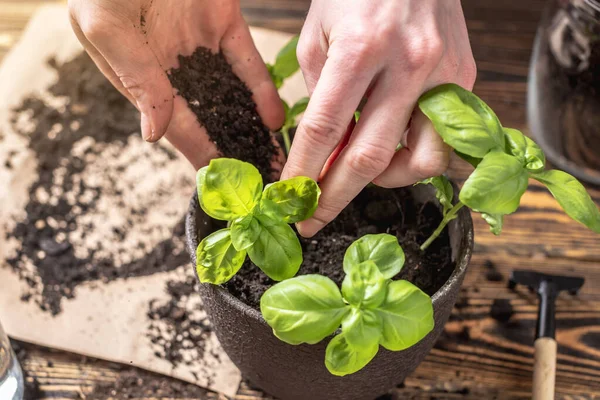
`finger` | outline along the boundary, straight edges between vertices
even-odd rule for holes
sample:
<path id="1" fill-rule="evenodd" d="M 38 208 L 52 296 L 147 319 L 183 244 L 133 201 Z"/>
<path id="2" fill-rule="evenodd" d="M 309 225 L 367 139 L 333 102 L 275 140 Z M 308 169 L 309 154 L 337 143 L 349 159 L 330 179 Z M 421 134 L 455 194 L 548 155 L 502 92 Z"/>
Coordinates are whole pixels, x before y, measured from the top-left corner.
<path id="1" fill-rule="evenodd" d="M 143 34 L 135 28 L 131 22 L 114 17 L 88 19 L 80 22 L 81 30 L 84 36 L 104 59 L 118 78 L 122 86 L 129 94 L 142 114 L 142 135 L 145 140 L 153 142 L 163 136 L 167 129 L 173 112 L 173 99 L 172 88 L 168 78 L 146 40 Z"/>
<path id="2" fill-rule="evenodd" d="M 265 125 L 272 130 L 277 130 L 284 124 L 285 115 L 281 100 L 262 59 L 254 43 L 247 25 L 244 20 L 240 17 L 239 21 L 233 25 L 225 34 L 221 42 L 221 50 L 235 73 L 248 87 L 253 95 L 253 99 L 257 106 L 257 110 Z"/>
<path id="3" fill-rule="evenodd" d="M 352 118 L 341 141 L 327 160 L 325 165 L 320 173 L 318 181 L 322 181 L 325 177 L 331 167 L 340 155 L 344 149 L 348 144 L 351 136 L 356 126 L 356 122 L 354 118 Z"/>
<path id="4" fill-rule="evenodd" d="M 219 154 L 215 144 L 211 142 L 204 128 L 200 124 L 195 114 L 190 109 L 186 100 L 180 96 L 176 96 L 174 100 L 174 108 L 173 117 L 164 137 L 182 153 L 190 162 L 196 170 L 208 164 L 211 159 L 219 157 Z"/>
<path id="5" fill-rule="evenodd" d="M 292 147 L 282 174 L 282 179 L 298 176 L 306 176 L 313 179 L 317 179 L 327 160 L 340 141 L 354 113 L 377 71 L 367 57 L 350 58 L 356 55 L 346 49 L 347 55 L 336 51 L 327 59 L 306 111 L 297 129 Z"/>
<path id="6" fill-rule="evenodd" d="M 312 96 L 313 93 L 327 59 L 328 43 L 321 27 L 320 21 L 314 16 L 315 10 L 311 8 L 308 14 L 300 36 L 297 48 L 297 57 L 302 72 L 309 96 Z"/>
<path id="7" fill-rule="evenodd" d="M 298 230 L 301 235 L 310 237 L 335 218 L 362 189 L 386 169 L 394 155 L 395 148 L 399 142 L 410 117 L 414 103 L 414 99 L 409 88 L 400 96 L 392 91 L 388 82 L 382 81 L 377 86 L 366 105 L 356 128 L 348 144 L 334 163 L 321 184 L 322 194 L 318 208 L 311 219 L 298 224 Z"/>
<path id="8" fill-rule="evenodd" d="M 407 146 L 396 152 L 388 168 L 372 182 L 376 185 L 389 188 L 408 186 L 427 178 L 443 174 L 448 167 L 450 155 L 450 149 L 437 133 L 429 120 L 418 108 L 414 113 L 411 126 L 407 136 Z"/>
<path id="9" fill-rule="evenodd" d="M 125 89 L 116 75 L 110 66 L 103 57 L 93 45 L 85 36 L 76 20 L 71 13 L 70 18 L 71 25 L 76 36 L 90 57 L 102 73 L 120 93 L 129 99 L 132 104 L 136 105 L 135 101 L 129 92 Z"/>

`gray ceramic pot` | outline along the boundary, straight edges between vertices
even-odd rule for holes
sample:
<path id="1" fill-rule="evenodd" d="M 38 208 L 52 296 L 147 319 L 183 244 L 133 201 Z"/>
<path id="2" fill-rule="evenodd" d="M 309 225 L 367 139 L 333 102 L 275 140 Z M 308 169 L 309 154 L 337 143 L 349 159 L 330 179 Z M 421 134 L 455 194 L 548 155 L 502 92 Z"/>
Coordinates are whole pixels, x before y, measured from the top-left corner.
<path id="1" fill-rule="evenodd" d="M 245 377 L 271 395 L 284 400 L 372 400 L 402 382 L 424 359 L 441 333 L 455 303 L 470 260 L 473 244 L 473 226 L 469 211 L 464 207 L 456 219 L 449 224 L 449 228 L 453 260 L 456 260 L 456 269 L 446 283 L 433 297 L 435 328 L 421 342 L 409 349 L 399 352 L 391 352 L 382 348 L 372 362 L 359 372 L 345 377 L 332 376 L 325 368 L 324 361 L 327 340 L 315 345 L 292 346 L 278 340 L 259 312 L 237 299 L 220 286 L 201 284 L 200 293 L 206 310 L 219 340 L 226 352 Z M 198 205 L 197 197 L 193 196 L 186 220 L 187 243 L 194 267 L 196 263 L 195 250 L 200 240 L 221 226 L 205 214 Z M 420 185 L 409 189 L 417 202 L 436 201 L 430 186 Z"/>

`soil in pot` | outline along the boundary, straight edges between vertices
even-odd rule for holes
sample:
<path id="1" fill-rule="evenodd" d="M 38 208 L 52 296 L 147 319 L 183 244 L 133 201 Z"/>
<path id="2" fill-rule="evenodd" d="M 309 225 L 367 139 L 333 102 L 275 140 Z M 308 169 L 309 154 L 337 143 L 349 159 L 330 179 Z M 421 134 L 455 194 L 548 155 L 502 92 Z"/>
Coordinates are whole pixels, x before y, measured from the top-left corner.
<path id="1" fill-rule="evenodd" d="M 344 278 L 342 267 L 343 258 L 346 250 L 351 243 L 366 234 L 388 233 L 396 236 L 404 250 L 407 259 L 402 270 L 394 279 L 404 279 L 413 283 L 431 296 L 447 281 L 456 266 L 451 257 L 451 250 L 448 234 L 446 230 L 425 253 L 418 248 L 436 228 L 442 220 L 442 216 L 437 206 L 432 203 L 417 205 L 407 191 L 395 191 L 369 186 L 331 223 L 312 238 L 300 238 L 303 249 L 304 261 L 298 274 L 319 274 L 332 278 L 339 286 Z M 258 309 L 260 298 L 264 292 L 275 283 L 247 259 L 244 265 L 237 275 L 225 285 L 228 291 L 247 304 Z"/>

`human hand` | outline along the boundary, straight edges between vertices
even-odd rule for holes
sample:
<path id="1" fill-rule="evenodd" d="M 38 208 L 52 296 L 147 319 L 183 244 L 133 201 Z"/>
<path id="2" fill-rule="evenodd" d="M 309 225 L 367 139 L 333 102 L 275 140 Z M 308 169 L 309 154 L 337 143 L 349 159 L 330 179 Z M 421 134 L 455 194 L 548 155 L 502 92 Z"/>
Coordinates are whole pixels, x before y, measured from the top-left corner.
<path id="1" fill-rule="evenodd" d="M 71 22 L 78 38 L 94 61 L 115 87 L 133 103 L 141 113 L 141 129 L 143 138 L 152 143 L 164 136 L 188 158 L 195 168 L 206 165 L 210 159 L 217 157 L 217 150 L 184 99 L 179 96 L 173 97 L 173 90 L 165 71 L 178 66 L 177 55 L 191 55 L 198 46 L 206 47 L 215 52 L 222 51 L 237 76 L 244 81 L 251 91 L 259 113 L 266 126 L 273 130 L 280 127 L 284 118 L 282 104 L 263 61 L 255 47 L 248 28 L 240 12 L 239 0 L 200 1 L 196 0 L 182 0 L 175 2 L 168 0 L 68 0 Z"/>
<path id="2" fill-rule="evenodd" d="M 346 205 L 370 182 L 385 187 L 402 187 L 444 172 L 448 164 L 450 151 L 422 113 L 413 110 L 421 94 L 442 83 L 456 83 L 470 90 L 475 82 L 476 68 L 469 42 L 460 0 L 405 0 L 401 1 L 379 0 L 313 0 L 298 46 L 298 58 L 311 96 L 311 100 L 296 132 L 293 145 L 281 179 L 301 175 L 316 179 L 321 176 L 322 197 L 314 217 L 297 225 L 300 234 L 309 238 L 337 216 Z M 355 127 L 344 137 L 347 127 L 363 97 L 368 100 Z M 403 149 L 394 151 L 400 142 Z"/>

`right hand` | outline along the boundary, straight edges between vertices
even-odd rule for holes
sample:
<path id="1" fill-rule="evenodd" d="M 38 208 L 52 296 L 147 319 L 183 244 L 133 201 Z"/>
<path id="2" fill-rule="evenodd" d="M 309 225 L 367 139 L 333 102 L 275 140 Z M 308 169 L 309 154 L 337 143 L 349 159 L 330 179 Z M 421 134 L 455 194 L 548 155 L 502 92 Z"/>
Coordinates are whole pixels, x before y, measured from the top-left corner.
<path id="1" fill-rule="evenodd" d="M 460 0 L 313 0 L 298 46 L 298 57 L 311 97 L 310 103 L 297 129 L 289 157 L 282 174 L 282 179 L 303 175 L 315 179 L 320 176 L 321 197 L 316 211 L 312 218 L 297 225 L 301 236 L 311 237 L 337 216 L 370 181 L 382 187 L 402 187 L 444 172 L 448 165 L 450 152 L 427 118 L 415 108 L 418 99 L 427 90 L 444 83 L 456 83 L 470 90 L 475 80 L 476 71 Z M 368 99 L 356 127 L 347 127 L 362 99 Z M 403 149 L 395 151 L 400 142 Z"/>
<path id="2" fill-rule="evenodd" d="M 254 44 L 247 25 L 242 17 L 238 0 L 201 1 L 195 0 L 182 0 L 175 2 L 171 0 L 68 0 L 71 23 L 78 38 L 99 68 L 115 87 L 133 103 L 141 113 L 141 129 L 143 138 L 152 143 L 164 136 L 198 169 L 219 155 L 217 149 L 183 98 L 179 96 L 173 97 L 174 92 L 165 71 L 177 67 L 177 55 L 189 56 L 200 46 L 206 47 L 215 52 L 222 51 L 234 72 L 252 91 L 257 110 L 266 126 L 273 130 L 280 128 L 285 118 L 281 101 L 263 61 Z M 145 23 L 141 26 L 142 15 Z"/>

